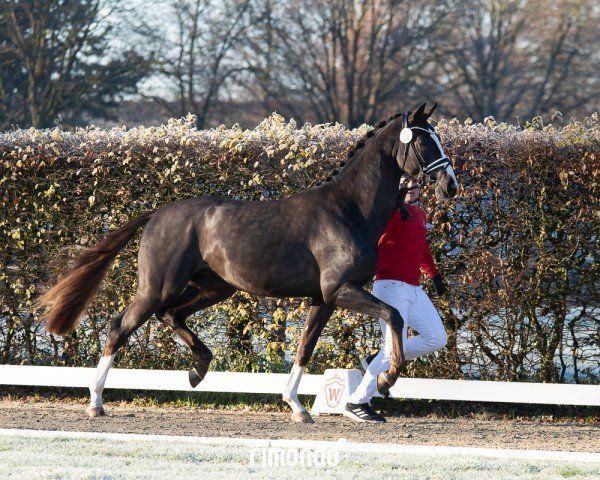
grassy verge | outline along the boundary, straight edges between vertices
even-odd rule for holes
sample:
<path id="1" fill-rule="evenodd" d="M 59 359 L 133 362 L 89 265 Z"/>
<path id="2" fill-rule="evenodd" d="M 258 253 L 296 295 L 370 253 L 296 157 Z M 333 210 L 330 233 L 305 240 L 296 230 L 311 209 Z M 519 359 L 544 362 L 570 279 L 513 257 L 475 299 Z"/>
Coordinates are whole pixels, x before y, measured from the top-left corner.
<path id="1" fill-rule="evenodd" d="M 293 480 L 322 479 L 388 479 L 395 478 L 442 480 L 533 480 L 600 479 L 600 464 L 564 461 L 488 458 L 469 455 L 403 454 L 370 453 L 341 451 L 336 455 L 326 455 L 330 460 L 321 466 L 296 464 L 287 466 L 283 461 L 277 463 L 261 461 L 261 451 L 245 445 L 212 445 L 157 441 L 116 441 L 111 439 L 41 438 L 14 435 L 0 438 L 0 477 L 10 479 L 54 479 L 74 478 L 83 479 L 174 479 L 202 477 L 218 480 L 236 478 Z M 282 452 L 299 452 L 301 448 L 278 449 Z M 330 451 L 321 448 L 320 452 Z"/>

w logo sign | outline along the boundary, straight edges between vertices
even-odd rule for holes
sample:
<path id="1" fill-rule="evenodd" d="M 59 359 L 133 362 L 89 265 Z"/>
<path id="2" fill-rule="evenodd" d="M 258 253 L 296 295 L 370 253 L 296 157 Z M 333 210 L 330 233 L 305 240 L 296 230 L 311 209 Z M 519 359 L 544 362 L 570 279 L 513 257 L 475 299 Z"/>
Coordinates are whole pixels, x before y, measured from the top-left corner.
<path id="1" fill-rule="evenodd" d="M 327 405 L 331 408 L 337 407 L 341 400 L 345 389 L 345 385 L 339 377 L 335 376 L 327 382 L 324 387 L 325 391 L 325 396 Z"/>
<path id="2" fill-rule="evenodd" d="M 358 386 L 362 378 L 361 370 L 353 369 L 327 369 L 322 376 L 321 385 L 317 390 L 317 395 L 312 410 L 312 415 L 327 414 L 343 414 L 348 397 Z"/>

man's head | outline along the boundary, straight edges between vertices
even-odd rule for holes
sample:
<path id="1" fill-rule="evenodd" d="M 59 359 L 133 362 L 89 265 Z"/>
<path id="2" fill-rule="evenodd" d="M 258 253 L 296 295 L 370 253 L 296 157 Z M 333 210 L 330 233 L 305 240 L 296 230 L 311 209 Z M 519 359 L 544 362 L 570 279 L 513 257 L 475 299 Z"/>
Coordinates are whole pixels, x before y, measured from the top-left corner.
<path id="1" fill-rule="evenodd" d="M 400 182 L 400 190 L 406 191 L 404 198 L 404 202 L 411 204 L 417 202 L 419 198 L 420 194 L 420 186 L 415 178 L 407 175 L 402 175 Z"/>

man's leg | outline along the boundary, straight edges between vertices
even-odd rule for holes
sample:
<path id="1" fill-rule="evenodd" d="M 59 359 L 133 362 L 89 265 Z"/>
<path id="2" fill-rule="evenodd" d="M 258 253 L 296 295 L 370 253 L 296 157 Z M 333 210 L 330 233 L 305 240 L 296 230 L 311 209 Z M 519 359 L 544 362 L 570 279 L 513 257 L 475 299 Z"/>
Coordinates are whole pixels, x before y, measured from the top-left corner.
<path id="1" fill-rule="evenodd" d="M 405 356 L 407 360 L 412 359 L 429 354 L 442 348 L 447 344 L 447 335 L 443 323 L 437 310 L 424 290 L 420 287 L 415 287 L 415 302 L 411 302 L 409 307 L 405 313 L 406 322 L 410 327 L 418 332 L 418 335 L 411 337 L 405 341 Z"/>
<path id="2" fill-rule="evenodd" d="M 388 369 L 390 364 L 392 349 L 392 336 L 390 331 L 386 322 L 380 319 L 379 321 L 383 339 L 383 346 L 375 358 L 371 361 L 363 379 L 355 391 L 350 396 L 348 402 L 354 404 L 362 404 L 370 402 L 377 389 L 377 377 L 379 373 Z M 374 282 L 373 295 L 388 304 L 396 308 L 404 318 L 409 306 L 409 302 L 405 295 L 405 284 L 398 281 L 383 280 Z M 403 333 L 403 340 L 406 340 L 407 330 L 407 322 L 405 322 Z"/>

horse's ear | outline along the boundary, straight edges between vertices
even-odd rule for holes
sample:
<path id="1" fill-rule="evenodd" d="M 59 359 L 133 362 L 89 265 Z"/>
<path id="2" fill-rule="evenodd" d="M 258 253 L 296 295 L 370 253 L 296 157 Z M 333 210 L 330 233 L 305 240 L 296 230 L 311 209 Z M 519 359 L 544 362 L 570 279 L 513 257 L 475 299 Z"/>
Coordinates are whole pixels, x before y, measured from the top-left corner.
<path id="1" fill-rule="evenodd" d="M 423 104 L 417 108 L 417 110 L 412 113 L 409 118 L 410 124 L 418 119 L 423 118 L 425 115 L 424 111 L 426 106 L 426 103 Z"/>
<path id="2" fill-rule="evenodd" d="M 431 108 L 426 114 L 427 117 L 431 117 L 431 116 L 435 110 L 438 105 L 436 101 L 433 106 Z"/>

